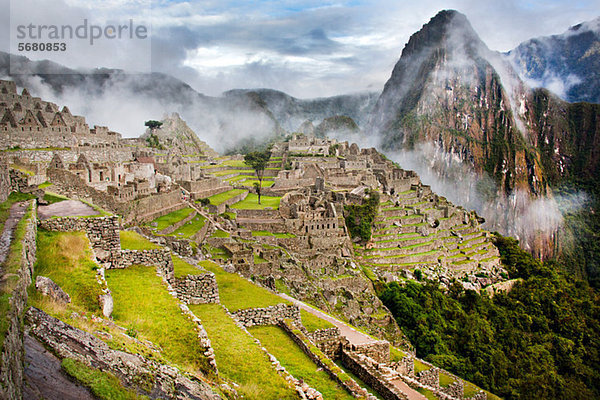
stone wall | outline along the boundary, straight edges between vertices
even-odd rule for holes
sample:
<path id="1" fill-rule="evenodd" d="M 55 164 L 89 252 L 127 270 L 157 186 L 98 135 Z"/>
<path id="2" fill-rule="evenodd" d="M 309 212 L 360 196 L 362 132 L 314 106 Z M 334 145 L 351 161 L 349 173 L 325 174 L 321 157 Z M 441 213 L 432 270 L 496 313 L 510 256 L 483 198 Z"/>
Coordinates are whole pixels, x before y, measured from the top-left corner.
<path id="1" fill-rule="evenodd" d="M 219 303 L 219 295 L 217 282 L 214 273 L 208 272 L 200 275 L 188 275 L 182 278 L 175 278 L 170 282 L 173 289 L 176 291 L 178 299 L 187 304 Z"/>
<path id="2" fill-rule="evenodd" d="M 174 252 L 179 255 L 185 257 L 193 257 L 194 251 L 191 245 L 191 241 L 187 239 L 183 239 L 172 236 L 154 236 L 153 231 L 146 227 L 137 227 L 137 226 L 131 229 L 143 236 L 147 239 L 161 246 L 165 246 L 170 248 Z"/>
<path id="3" fill-rule="evenodd" d="M 158 232 L 159 234 L 164 235 L 168 235 L 172 233 L 189 222 L 190 221 L 197 216 L 197 212 L 196 211 L 192 211 L 188 216 L 181 220 L 165 228 Z"/>
<path id="4" fill-rule="evenodd" d="M 390 346 L 389 342 L 384 340 L 374 342 L 361 344 L 355 344 L 349 345 L 348 349 L 357 353 L 367 356 L 380 363 L 389 363 L 390 359 Z"/>
<path id="5" fill-rule="evenodd" d="M 208 207 L 208 211 L 211 213 L 221 214 L 227 211 L 227 207 L 245 199 L 248 195 L 248 192 L 243 192 L 243 193 L 228 199 L 222 203 L 218 205 L 216 205 L 210 204 Z"/>
<path id="6" fill-rule="evenodd" d="M 121 263 L 121 254 L 119 217 L 115 216 L 107 216 L 109 217 L 88 218 L 64 217 L 52 218 L 40 221 L 40 227 L 50 231 L 64 231 L 69 232 L 78 231 L 82 231 L 86 233 L 98 261 L 103 264 L 108 268 L 113 268 L 118 267 Z"/>
<path id="7" fill-rule="evenodd" d="M 432 368 L 419 372 L 416 376 L 417 379 L 421 384 L 432 387 L 439 390 L 439 369 L 433 366 Z"/>
<path id="8" fill-rule="evenodd" d="M 68 149 L 38 150 L 30 149 L 12 150 L 10 153 L 11 157 L 28 160 L 34 163 L 49 163 L 56 153 L 62 159 L 64 163 L 75 163 L 81 154 L 85 155 L 88 161 L 93 163 L 114 162 L 125 162 L 134 160 L 133 154 L 134 148 L 122 146 L 110 147 L 104 147 L 80 146 L 75 149 Z"/>
<path id="9" fill-rule="evenodd" d="M 180 373 L 178 369 L 157 362 L 141 356 L 111 349 L 103 341 L 88 333 L 73 327 L 31 306 L 26 313 L 27 322 L 30 328 L 30 333 L 61 358 L 72 358 L 90 366 L 113 373 L 127 386 L 139 390 L 143 387 L 152 398 L 182 398 L 200 400 L 216 400 L 221 398 L 209 388 L 209 386 L 201 381 L 189 378 Z"/>
<path id="10" fill-rule="evenodd" d="M 31 283 L 34 265 L 36 260 L 36 242 L 37 228 L 35 199 L 31 203 L 32 213 L 26 224 L 25 233 L 22 243 L 20 266 L 18 273 L 18 281 L 8 302 L 8 310 L 5 316 L 8 326 L 2 346 L 2 351 L 0 361 L 0 399 L 21 399 L 24 374 L 24 344 L 23 339 L 24 313 L 28 298 L 27 289 Z"/>
<path id="11" fill-rule="evenodd" d="M 347 345 L 348 341 L 345 337 L 341 336 L 340 331 L 338 327 L 322 329 L 313 332 L 309 332 L 307 335 L 312 342 L 324 353 L 331 358 L 337 358 L 342 350 L 343 346 Z"/>
<path id="12" fill-rule="evenodd" d="M 134 202 L 128 215 L 124 215 L 125 220 L 128 222 L 132 221 L 143 222 L 147 222 L 159 217 L 186 207 L 187 205 L 182 199 L 180 190 L 173 190 L 169 192 L 158 194 L 142 198 Z"/>
<path id="13" fill-rule="evenodd" d="M 8 197 L 11 191 L 11 185 L 9 169 L 8 164 L 4 159 L 0 158 L 0 203 L 5 201 Z"/>
<path id="14" fill-rule="evenodd" d="M 341 363 L 355 375 L 377 392 L 384 400 L 405 400 L 409 398 L 406 395 L 388 381 L 379 370 L 375 368 L 365 359 L 366 357 L 357 353 L 347 351 L 343 351 L 341 355 Z"/>
<path id="15" fill-rule="evenodd" d="M 165 278 L 168 282 L 172 282 L 174 278 L 174 269 L 170 250 L 162 248 L 158 249 L 144 250 L 121 250 L 121 263 L 113 268 L 126 268 L 132 265 L 136 265 L 155 266 L 159 275 Z"/>
<path id="16" fill-rule="evenodd" d="M 279 304 L 278 305 L 261 308 L 254 308 L 241 310 L 231 313 L 238 322 L 245 327 L 249 327 L 259 325 L 276 325 L 286 319 L 290 319 L 297 323 L 301 323 L 301 319 L 299 307 L 295 305 Z"/>

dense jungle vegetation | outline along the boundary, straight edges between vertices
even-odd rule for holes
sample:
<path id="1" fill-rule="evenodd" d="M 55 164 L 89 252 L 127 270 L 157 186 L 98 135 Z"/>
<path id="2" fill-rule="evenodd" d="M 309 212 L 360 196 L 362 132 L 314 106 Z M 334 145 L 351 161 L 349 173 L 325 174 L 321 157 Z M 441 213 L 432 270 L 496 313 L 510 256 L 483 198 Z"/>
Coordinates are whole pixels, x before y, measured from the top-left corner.
<path id="1" fill-rule="evenodd" d="M 418 355 L 469 380 L 494 393 L 508 399 L 591 399 L 600 397 L 600 294 L 585 281 L 565 271 L 570 268 L 555 262 L 542 263 L 518 247 L 518 241 L 496 235 L 495 241 L 511 277 L 522 279 L 508 294 L 496 294 L 493 298 L 465 289 L 455 283 L 446 294 L 431 282 L 410 282 L 403 286 L 395 282 L 381 288 L 380 297 L 393 313 L 397 321 L 415 347 Z"/>

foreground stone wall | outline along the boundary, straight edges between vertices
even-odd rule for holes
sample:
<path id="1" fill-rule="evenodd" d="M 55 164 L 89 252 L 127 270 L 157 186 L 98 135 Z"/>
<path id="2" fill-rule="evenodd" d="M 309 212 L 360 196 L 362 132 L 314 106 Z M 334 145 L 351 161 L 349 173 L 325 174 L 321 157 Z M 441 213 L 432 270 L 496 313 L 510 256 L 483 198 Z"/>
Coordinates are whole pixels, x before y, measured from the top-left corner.
<path id="1" fill-rule="evenodd" d="M 342 336 L 338 327 L 333 327 L 331 328 L 321 329 L 313 332 L 309 332 L 307 335 L 312 342 L 324 353 L 329 357 L 334 359 L 338 357 L 343 347 L 349 343 L 346 338 Z"/>
<path id="2" fill-rule="evenodd" d="M 5 159 L 0 158 L 0 202 L 4 202 L 8 197 L 11 191 L 11 186 L 9 170 L 8 164 Z"/>
<path id="3" fill-rule="evenodd" d="M 349 345 L 349 350 L 362 354 L 369 357 L 377 362 L 382 363 L 389 363 L 390 359 L 390 343 L 384 340 L 374 342 L 354 345 Z"/>
<path id="4" fill-rule="evenodd" d="M 284 321 L 282 321 L 279 325 L 300 348 L 315 364 L 321 368 L 336 382 L 355 397 L 371 400 L 376 400 L 376 398 L 370 394 L 363 388 L 360 387 L 351 377 L 346 374 L 324 354 L 317 354 L 311 350 L 311 340 L 298 329 L 296 329 L 294 324 L 289 324 Z"/>
<path id="5" fill-rule="evenodd" d="M 188 275 L 182 278 L 175 278 L 170 283 L 174 290 L 176 291 L 178 299 L 187 304 L 219 303 L 219 295 L 217 282 L 214 274 L 208 271 L 207 273 L 198 275 Z"/>
<path id="6" fill-rule="evenodd" d="M 52 317 L 38 309 L 31 307 L 26 314 L 26 318 L 31 334 L 61 358 L 72 358 L 90 366 L 113 373 L 127 386 L 137 389 L 144 388 L 147 394 L 154 398 L 182 398 L 200 400 L 216 400 L 221 398 L 205 384 L 198 380 L 193 380 L 181 374 L 177 369 L 137 355 L 110 349 L 108 345 L 94 336 Z"/>
<path id="7" fill-rule="evenodd" d="M 343 351 L 341 355 L 341 361 L 343 365 L 364 382 L 372 388 L 382 397 L 386 400 L 405 400 L 409 398 L 406 395 L 389 382 L 385 378 L 380 371 L 372 366 L 369 362 L 365 360 L 366 357 L 357 353 L 348 351 Z"/>
<path id="8" fill-rule="evenodd" d="M 27 288 L 31 284 L 33 271 L 36 258 L 36 242 L 37 228 L 35 199 L 31 203 L 32 210 L 31 215 L 26 224 L 25 233 L 22 243 L 20 266 L 18 273 L 18 281 L 9 301 L 7 314 L 3 317 L 8 320 L 8 328 L 4 339 L 0 361 L 0 399 L 21 399 L 24 374 L 24 344 L 23 340 L 24 312 L 28 300 Z"/>
<path id="9" fill-rule="evenodd" d="M 120 232 L 119 220 L 117 216 L 110 216 L 108 217 L 88 218 L 66 217 L 53 218 L 40 221 L 40 227 L 50 231 L 63 231 L 67 232 L 82 231 L 86 233 L 97 259 L 107 267 L 112 268 L 118 267 L 121 263 L 121 248 L 119 230 Z"/>
<path id="10" fill-rule="evenodd" d="M 276 325 L 286 319 L 290 319 L 299 324 L 301 323 L 301 317 L 299 307 L 295 305 L 279 304 L 278 305 L 261 308 L 255 308 L 240 310 L 232 313 L 235 319 L 244 327 L 249 327 L 259 325 Z"/>
<path id="11" fill-rule="evenodd" d="M 121 263 L 115 268 L 126 268 L 132 265 L 136 265 L 155 266 L 159 275 L 165 278 L 170 283 L 174 278 L 174 269 L 170 251 L 168 249 L 160 248 L 161 249 L 141 250 L 121 250 Z"/>

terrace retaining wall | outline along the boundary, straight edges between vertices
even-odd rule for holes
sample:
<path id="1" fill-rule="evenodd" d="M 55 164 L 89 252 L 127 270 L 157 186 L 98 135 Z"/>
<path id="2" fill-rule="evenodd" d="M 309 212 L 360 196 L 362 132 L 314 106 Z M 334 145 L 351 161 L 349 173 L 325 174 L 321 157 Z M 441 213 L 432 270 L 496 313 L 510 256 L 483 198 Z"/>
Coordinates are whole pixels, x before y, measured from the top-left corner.
<path id="1" fill-rule="evenodd" d="M 24 366 L 23 362 L 25 353 L 24 346 L 24 313 L 28 298 L 27 288 L 31 284 L 33 271 L 36 260 L 36 244 L 37 228 L 35 199 L 31 203 L 32 210 L 31 215 L 26 224 L 20 256 L 20 267 L 18 273 L 18 280 L 10 298 L 8 302 L 8 310 L 5 316 L 8 326 L 2 346 L 2 352 L 0 356 L 0 399 L 22 399 L 22 390 L 24 375 Z"/>

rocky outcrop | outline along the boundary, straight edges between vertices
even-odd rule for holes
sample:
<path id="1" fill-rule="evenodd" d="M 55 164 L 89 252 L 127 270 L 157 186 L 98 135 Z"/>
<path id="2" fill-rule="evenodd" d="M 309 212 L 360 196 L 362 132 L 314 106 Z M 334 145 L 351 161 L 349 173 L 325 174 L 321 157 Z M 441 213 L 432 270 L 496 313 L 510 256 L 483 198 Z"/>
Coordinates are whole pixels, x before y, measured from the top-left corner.
<path id="1" fill-rule="evenodd" d="M 67 304 L 71 302 L 71 298 L 67 293 L 63 291 L 61 287 L 49 278 L 44 276 L 37 276 L 36 278 L 35 285 L 36 289 L 46 296 L 49 296 L 50 298 L 58 303 Z"/>
<path id="2" fill-rule="evenodd" d="M 137 355 L 110 349 L 108 345 L 93 335 L 73 327 L 49 315 L 38 309 L 31 307 L 26 314 L 27 324 L 31 334 L 61 358 L 69 357 L 96 368 L 109 371 L 119 378 L 125 385 L 153 398 L 213 400 L 221 398 L 215 393 L 203 382 L 191 379 L 185 376 L 177 369 Z"/>

